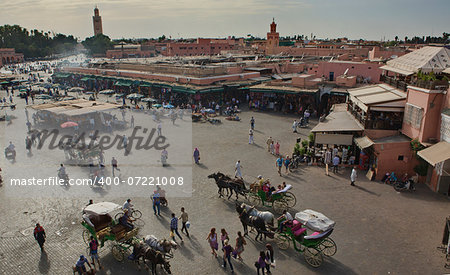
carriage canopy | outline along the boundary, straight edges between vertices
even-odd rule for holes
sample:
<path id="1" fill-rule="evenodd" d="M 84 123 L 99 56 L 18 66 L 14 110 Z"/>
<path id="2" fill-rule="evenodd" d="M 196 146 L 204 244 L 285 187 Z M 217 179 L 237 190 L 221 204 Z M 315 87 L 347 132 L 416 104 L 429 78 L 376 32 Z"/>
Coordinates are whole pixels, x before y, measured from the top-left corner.
<path id="1" fill-rule="evenodd" d="M 84 212 L 87 214 L 104 215 L 112 212 L 121 208 L 121 206 L 115 203 L 109 202 L 99 202 L 101 203 L 91 204 L 84 208 Z"/>
<path id="2" fill-rule="evenodd" d="M 303 211 L 302 211 L 295 214 L 295 219 L 303 224 L 308 228 L 315 231 L 322 232 L 326 231 L 333 228 L 335 226 L 335 222 L 327 217 L 321 213 L 313 210 L 308 209 Z"/>

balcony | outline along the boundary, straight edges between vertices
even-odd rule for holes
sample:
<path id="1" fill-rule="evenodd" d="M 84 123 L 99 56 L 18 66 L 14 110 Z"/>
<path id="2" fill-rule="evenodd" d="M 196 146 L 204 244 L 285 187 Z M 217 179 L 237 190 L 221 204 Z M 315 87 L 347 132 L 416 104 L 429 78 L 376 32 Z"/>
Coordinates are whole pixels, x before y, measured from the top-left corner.
<path id="1" fill-rule="evenodd" d="M 407 91 L 407 87 L 408 85 L 405 81 L 397 80 L 392 77 L 381 75 L 379 80 L 389 85 L 405 92 Z"/>
<path id="2" fill-rule="evenodd" d="M 395 79 L 392 77 L 381 75 L 380 80 L 381 81 L 394 87 L 398 89 L 402 90 L 406 92 L 408 84 L 409 85 L 430 90 L 447 90 L 449 86 L 449 82 L 446 80 L 415 80 L 408 82 L 407 82 L 400 80 Z"/>

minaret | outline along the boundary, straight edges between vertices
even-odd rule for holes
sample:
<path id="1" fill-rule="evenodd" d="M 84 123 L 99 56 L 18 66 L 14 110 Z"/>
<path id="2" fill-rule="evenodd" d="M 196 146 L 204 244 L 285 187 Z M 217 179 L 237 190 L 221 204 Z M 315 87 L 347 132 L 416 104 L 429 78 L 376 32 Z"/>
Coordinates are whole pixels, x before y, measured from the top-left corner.
<path id="1" fill-rule="evenodd" d="M 102 26 L 102 22 L 101 17 L 99 14 L 99 9 L 98 11 L 97 5 L 94 10 L 93 23 L 94 31 L 94 35 L 103 34 Z"/>
<path id="2" fill-rule="evenodd" d="M 280 33 L 276 32 L 276 28 L 277 24 L 274 22 L 274 18 L 273 17 L 273 21 L 270 25 L 270 32 L 267 33 L 266 52 L 266 54 L 273 54 L 274 52 L 274 48 L 278 47 L 279 45 L 279 34 Z"/>

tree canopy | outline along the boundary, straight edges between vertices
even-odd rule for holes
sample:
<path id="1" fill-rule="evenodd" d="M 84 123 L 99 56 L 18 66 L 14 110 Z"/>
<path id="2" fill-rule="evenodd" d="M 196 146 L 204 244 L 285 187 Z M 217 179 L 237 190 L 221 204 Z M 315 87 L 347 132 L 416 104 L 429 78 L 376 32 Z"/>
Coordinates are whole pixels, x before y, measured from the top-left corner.
<path id="1" fill-rule="evenodd" d="M 103 55 L 107 52 L 106 51 L 113 48 L 113 43 L 109 37 L 102 34 L 98 34 L 98 35 L 92 37 L 86 38 L 86 40 L 82 42 L 83 46 L 93 55 Z"/>
<path id="2" fill-rule="evenodd" d="M 16 52 L 23 53 L 26 58 L 37 58 L 49 56 L 55 54 L 60 54 L 73 51 L 77 44 L 77 40 L 71 35 L 67 36 L 63 34 L 54 34 L 48 31 L 49 32 L 40 31 L 35 29 L 30 31 L 17 25 L 5 25 L 0 27 L 0 48 L 15 48 Z"/>

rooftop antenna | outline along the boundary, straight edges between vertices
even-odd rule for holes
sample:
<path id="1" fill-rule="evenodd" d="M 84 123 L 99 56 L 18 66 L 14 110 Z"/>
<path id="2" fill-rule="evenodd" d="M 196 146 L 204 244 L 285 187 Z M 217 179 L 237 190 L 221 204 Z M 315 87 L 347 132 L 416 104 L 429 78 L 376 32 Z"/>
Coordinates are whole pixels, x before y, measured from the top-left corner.
<path id="1" fill-rule="evenodd" d="M 346 77 L 349 70 L 349 68 L 347 68 L 344 73 L 344 74 Z"/>

